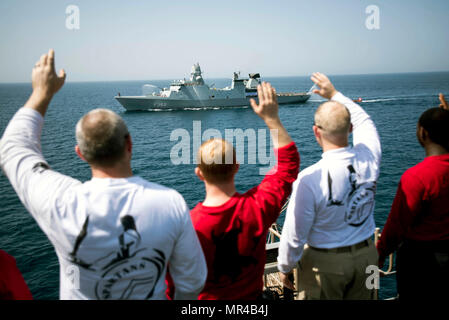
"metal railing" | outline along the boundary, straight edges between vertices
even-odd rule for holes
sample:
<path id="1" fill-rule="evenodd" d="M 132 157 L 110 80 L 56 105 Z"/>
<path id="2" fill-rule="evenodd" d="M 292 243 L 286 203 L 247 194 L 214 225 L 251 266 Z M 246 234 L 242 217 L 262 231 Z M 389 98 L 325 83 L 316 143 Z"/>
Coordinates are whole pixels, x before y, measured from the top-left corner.
<path id="1" fill-rule="evenodd" d="M 381 276 L 387 276 L 392 275 L 396 273 L 396 271 L 393 271 L 393 253 L 389 255 L 389 262 L 388 269 L 385 271 L 379 269 L 379 273 L 383 275 Z M 380 229 L 381 228 L 377 228 L 375 229 L 374 238 L 374 242 L 376 245 L 381 236 Z"/>

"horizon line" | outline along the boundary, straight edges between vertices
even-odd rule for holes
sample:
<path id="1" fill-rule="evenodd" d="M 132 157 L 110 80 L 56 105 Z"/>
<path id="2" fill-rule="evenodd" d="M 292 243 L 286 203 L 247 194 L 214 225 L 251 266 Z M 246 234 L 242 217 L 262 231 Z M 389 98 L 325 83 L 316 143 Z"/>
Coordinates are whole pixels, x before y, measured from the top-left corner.
<path id="1" fill-rule="evenodd" d="M 406 74 L 413 74 L 436 73 L 448 73 L 449 70 L 444 70 L 440 71 L 422 71 L 400 72 L 374 73 L 361 73 L 339 74 L 326 74 L 330 77 L 337 76 L 355 76 L 378 75 L 383 75 Z M 164 79 L 147 79 L 125 80 L 87 80 L 67 81 L 64 83 L 94 83 L 103 82 L 101 83 L 108 82 L 131 82 L 154 81 L 173 81 L 173 79 Z M 306 77 L 310 75 L 299 75 L 281 76 L 277 75 L 277 76 L 270 75 L 263 78 L 287 78 L 302 77 Z M 24 81 L 12 82 L 6 82 L 0 81 L 0 84 L 28 84 L 32 81 L 22 82 Z M 230 79 L 226 77 L 212 77 L 210 78 L 203 78 L 206 79 Z"/>

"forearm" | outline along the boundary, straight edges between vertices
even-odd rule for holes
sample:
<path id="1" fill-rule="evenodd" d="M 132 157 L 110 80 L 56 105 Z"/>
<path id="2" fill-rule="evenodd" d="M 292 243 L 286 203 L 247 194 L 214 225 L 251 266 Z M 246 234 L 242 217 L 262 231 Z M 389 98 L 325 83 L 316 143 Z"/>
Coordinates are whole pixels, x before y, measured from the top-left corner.
<path id="1" fill-rule="evenodd" d="M 353 130 L 355 130 L 361 126 L 366 120 L 370 120 L 370 116 L 357 104 L 350 99 L 345 96 L 340 92 L 336 91 L 334 95 L 333 95 L 331 99 L 332 101 L 336 101 L 342 104 L 347 108 L 350 113 L 351 117 L 351 122 L 353 126 Z"/>
<path id="2" fill-rule="evenodd" d="M 52 95 L 47 93 L 42 92 L 38 90 L 33 90 L 33 91 L 31 95 L 27 101 L 24 106 L 24 108 L 29 108 L 34 110 L 38 112 L 44 117 L 47 110 L 49 104 L 52 98 Z"/>
<path id="3" fill-rule="evenodd" d="M 57 202 L 60 204 L 59 209 L 61 210 L 63 203 L 61 199 L 70 192 L 70 188 L 81 183 L 77 180 L 63 175 L 50 169 L 42 154 L 41 150 L 40 137 L 43 125 L 43 118 L 38 111 L 27 108 L 21 108 L 12 119 L 5 131 L 0 144 L 0 163 L 3 170 L 24 206 L 28 211 L 36 220 L 43 231 L 48 235 L 54 232 L 53 228 L 55 220 L 53 216 L 55 213 L 54 209 Z"/>
<path id="4" fill-rule="evenodd" d="M 288 221 L 284 222 L 284 226 L 280 243 L 279 249 L 278 264 L 278 268 L 280 272 L 285 273 L 289 273 L 296 265 L 301 258 L 304 252 L 304 247 L 306 243 L 306 238 L 300 234 L 296 234 L 295 230 L 298 226 Z M 303 226 L 301 227 L 310 230 L 310 226 Z"/>
<path id="5" fill-rule="evenodd" d="M 381 233 L 381 236 L 376 246 L 378 253 L 380 259 L 383 259 L 396 250 L 400 242 L 401 236 L 394 231 L 395 227 L 390 224 L 392 223 L 386 223 Z"/>
<path id="6" fill-rule="evenodd" d="M 0 146 L 0 164 L 5 174 L 20 197 L 22 197 L 20 190 L 26 186 L 26 179 L 27 175 L 37 163 L 46 163 L 41 151 L 40 137 L 44 120 L 40 114 L 25 108 L 21 108 L 13 117 L 7 127 L 2 138 Z"/>
<path id="7" fill-rule="evenodd" d="M 421 203 L 419 199 L 423 198 L 425 188 L 421 184 L 417 178 L 404 174 L 398 186 L 397 190 L 391 209 L 384 227 L 381 234 L 381 237 L 377 246 L 379 255 L 386 256 L 396 251 L 400 244 L 404 239 L 408 231 L 413 226 L 417 216 L 421 210 Z"/>
<path id="8" fill-rule="evenodd" d="M 298 262 L 301 258 L 304 250 L 304 243 L 295 243 L 294 245 L 285 241 L 280 243 L 278 261 L 278 270 L 283 273 L 286 274 L 290 273 L 295 267 Z"/>
<path id="9" fill-rule="evenodd" d="M 277 160 L 277 164 L 271 168 L 271 170 L 267 172 L 262 182 L 257 186 L 256 193 L 254 194 L 260 207 L 264 213 L 264 223 L 268 228 L 278 218 L 282 207 L 286 202 L 292 191 L 292 185 L 298 176 L 300 161 L 299 153 L 294 142 L 292 142 L 287 145 L 274 151 Z"/>
<path id="10" fill-rule="evenodd" d="M 23 167 L 31 165 L 35 163 L 29 159 L 33 158 L 40 161 L 44 161 L 41 150 L 41 144 L 40 140 L 43 124 L 43 118 L 40 113 L 37 113 L 36 110 L 31 111 L 29 108 L 20 108 L 10 121 L 3 135 L 0 146 L 0 163 L 6 174 L 9 177 L 14 174 L 20 173 Z"/>
<path id="11" fill-rule="evenodd" d="M 264 119 L 265 122 L 267 126 L 270 130 L 270 132 L 273 142 L 273 147 L 276 149 L 281 148 L 291 143 L 293 141 L 292 140 L 287 131 L 280 120 L 278 116 L 277 118 Z"/>
<path id="12" fill-rule="evenodd" d="M 332 96 L 331 100 L 336 101 L 342 104 L 347 108 L 350 113 L 352 126 L 353 144 L 355 146 L 359 144 L 363 144 L 371 151 L 375 158 L 378 164 L 380 164 L 381 156 L 381 145 L 379 136 L 375 125 L 369 114 L 364 111 L 360 106 L 339 92 L 338 92 Z"/>
<path id="13" fill-rule="evenodd" d="M 266 181 L 276 189 L 275 193 L 281 195 L 281 190 L 285 188 L 288 193 L 289 194 L 285 196 L 290 196 L 292 183 L 297 179 L 299 171 L 300 163 L 300 156 L 296 145 L 292 140 L 289 143 L 282 147 L 278 148 L 274 148 L 274 153 L 276 157 L 277 164 L 268 172 L 264 180 L 270 179 L 270 182 Z M 283 188 L 281 188 L 278 184 L 273 182 L 273 178 L 282 181 Z"/>
<path id="14" fill-rule="evenodd" d="M 380 259 L 383 259 L 397 250 L 400 244 L 403 240 L 404 232 L 404 228 L 402 227 L 398 218 L 398 213 L 394 211 L 391 211 L 382 231 L 381 232 L 381 236 L 376 246 L 378 253 Z"/>

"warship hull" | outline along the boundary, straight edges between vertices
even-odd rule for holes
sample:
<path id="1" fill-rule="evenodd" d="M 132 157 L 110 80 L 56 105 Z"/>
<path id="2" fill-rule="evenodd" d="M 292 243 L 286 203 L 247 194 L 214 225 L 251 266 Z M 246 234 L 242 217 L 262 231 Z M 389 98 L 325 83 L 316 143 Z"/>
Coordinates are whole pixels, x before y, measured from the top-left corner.
<path id="1" fill-rule="evenodd" d="M 115 99 L 128 111 L 166 110 L 179 110 L 193 108 L 230 108 L 234 107 L 251 106 L 249 101 L 251 97 L 243 98 L 215 99 L 180 99 L 164 98 L 156 96 L 116 96 Z M 306 102 L 310 97 L 310 95 L 305 93 L 293 93 L 289 94 L 278 94 L 278 104 L 297 104 Z M 258 102 L 258 97 L 253 98 Z"/>

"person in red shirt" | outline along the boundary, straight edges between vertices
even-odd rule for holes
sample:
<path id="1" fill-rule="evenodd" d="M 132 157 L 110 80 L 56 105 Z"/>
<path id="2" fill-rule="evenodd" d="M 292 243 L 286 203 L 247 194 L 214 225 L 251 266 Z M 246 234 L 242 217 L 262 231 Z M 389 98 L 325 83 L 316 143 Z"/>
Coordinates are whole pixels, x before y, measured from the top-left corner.
<path id="1" fill-rule="evenodd" d="M 30 291 L 18 268 L 17 268 L 15 259 L 4 251 L 0 249 L 0 300 L 32 300 L 32 296 Z"/>
<path id="2" fill-rule="evenodd" d="M 441 108 L 432 108 L 426 111 L 420 116 L 417 128 L 417 137 L 420 143 L 425 148 L 426 157 L 423 161 L 409 169 L 402 175 L 391 210 L 377 245 L 379 256 L 379 267 L 383 266 L 385 257 L 397 250 L 396 264 L 397 274 L 397 287 L 399 299 L 403 300 L 414 299 L 435 299 L 448 298 L 449 276 L 449 108 L 444 96 L 440 94 Z"/>
<path id="3" fill-rule="evenodd" d="M 196 175 L 205 183 L 206 197 L 191 212 L 192 221 L 203 249 L 208 267 L 208 275 L 205 286 L 198 298 L 208 300 L 214 299 L 227 300 L 241 299 L 246 300 L 253 300 L 261 298 L 263 291 L 263 279 L 265 260 L 265 245 L 269 227 L 276 221 L 284 204 L 291 192 L 291 187 L 299 172 L 299 154 L 295 145 L 280 121 L 276 93 L 269 83 L 262 83 L 258 88 L 259 105 L 252 98 L 251 105 L 255 113 L 263 119 L 269 129 L 277 131 L 277 137 L 272 137 L 274 149 L 277 156 L 277 164 L 265 177 L 259 185 L 242 194 L 236 191 L 234 178 L 239 168 L 233 146 L 227 141 L 220 139 L 211 139 L 202 144 L 198 152 L 198 165 L 195 170 Z"/>

